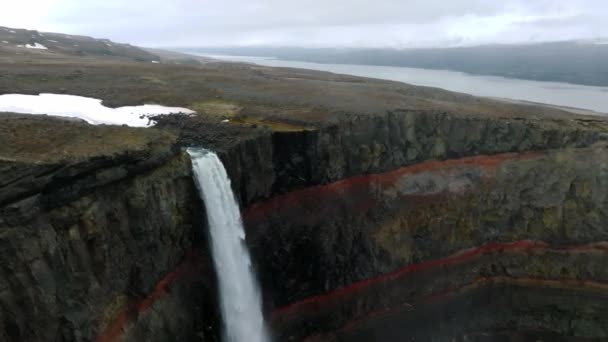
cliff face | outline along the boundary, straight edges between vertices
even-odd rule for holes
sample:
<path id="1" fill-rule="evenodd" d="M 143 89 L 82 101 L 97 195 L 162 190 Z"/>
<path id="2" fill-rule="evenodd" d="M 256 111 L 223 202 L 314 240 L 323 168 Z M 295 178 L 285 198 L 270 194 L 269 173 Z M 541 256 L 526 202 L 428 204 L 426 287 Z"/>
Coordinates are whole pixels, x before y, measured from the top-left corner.
<path id="1" fill-rule="evenodd" d="M 605 207 L 607 198 L 604 192 L 607 157 L 605 147 L 557 151 L 516 153 L 471 157 L 452 160 L 425 162 L 386 173 L 352 177 L 333 183 L 292 192 L 251 206 L 243 213 L 261 268 L 268 269 L 270 292 L 279 304 L 342 287 L 354 282 L 388 272 L 408 264 L 433 259 L 487 243 L 536 239 L 559 244 L 603 241 L 608 237 L 601 227 L 608 214 Z M 282 255 L 292 250 L 289 259 Z"/>
<path id="2" fill-rule="evenodd" d="M 388 316 L 409 306 L 422 310 L 427 300 L 474 289 L 505 284 L 531 288 L 561 288 L 565 299 L 604 287 L 607 279 L 600 265 L 607 261 L 602 244 L 607 238 L 604 226 L 607 219 L 605 185 L 607 167 L 605 134 L 589 123 L 545 122 L 468 118 L 432 113 L 407 112 L 357 120 L 348 125 L 301 133 L 291 142 L 288 134 L 275 135 L 275 191 L 288 193 L 249 206 L 244 212 L 244 219 L 269 308 L 274 308 L 272 322 L 279 340 L 311 337 L 320 340 L 362 340 L 375 330 L 350 328 L 354 321 L 376 327 L 373 316 L 381 312 Z M 563 336 L 606 337 L 600 312 L 593 310 L 584 315 L 574 306 L 564 304 L 565 317 L 536 324 L 512 320 L 506 326 L 494 315 L 484 329 L 495 329 L 543 331 Z M 500 308 L 532 315 L 557 315 L 551 308 L 532 305 Z M 426 331 L 425 339 L 434 337 L 442 322 L 434 321 Z M 468 317 L 469 309 L 451 309 L 455 316 Z M 565 323 L 573 329 L 560 329 Z M 395 330 L 387 326 L 379 331 Z"/>
<path id="3" fill-rule="evenodd" d="M 97 127 L 57 120 L 4 117 L 8 132 L 53 129 L 57 148 L 48 149 L 49 142 L 42 139 L 27 147 L 31 155 L 22 154 L 23 142 L 4 141 L 0 251 L 5 264 L 0 281 L 2 336 L 5 340 L 107 341 L 124 340 L 216 340 L 219 332 L 214 275 L 207 249 L 203 210 L 191 179 L 190 162 L 179 146 L 200 145 L 219 151 L 241 202 L 250 247 L 264 292 L 265 308 L 277 339 L 359 340 L 391 319 L 377 318 L 378 311 L 387 317 L 402 317 L 410 306 L 419 312 L 452 312 L 487 329 L 510 328 L 586 337 L 608 336 L 593 309 L 585 316 L 567 301 L 576 292 L 598 301 L 608 279 L 603 269 L 606 236 L 608 163 L 603 124 L 593 121 L 529 121 L 470 117 L 432 112 L 392 112 L 382 115 L 354 117 L 312 130 L 285 132 L 212 124 L 191 118 L 172 119 L 159 125 L 162 130 Z M 533 289 L 561 289 L 566 312 L 560 319 L 536 326 L 500 326 L 500 317 L 478 323 L 473 312 L 492 306 L 463 304 L 500 286 L 507 294 L 527 298 Z M 120 136 L 123 143 L 99 149 L 87 136 Z M 562 331 L 557 326 L 577 315 L 589 329 Z M 530 304 L 526 312 L 531 315 L 546 313 L 548 308 Z M 520 309 L 498 302 L 502 311 Z M 446 328 L 445 336 L 464 332 Z"/>
<path id="4" fill-rule="evenodd" d="M 314 333 L 339 329 L 379 311 L 402 310 L 401 303 L 423 303 L 425 299 L 470 287 L 485 287 L 495 283 L 523 282 L 527 286 L 572 288 L 571 279 L 602 283 L 607 281 L 599 266 L 606 261 L 602 248 L 586 244 L 606 241 L 604 225 L 608 216 L 605 209 L 606 149 L 602 146 L 582 148 L 604 140 L 606 135 L 589 123 L 537 122 L 454 117 L 446 114 L 408 112 L 355 120 L 346 125 L 324 128 L 314 132 L 274 134 L 275 193 L 287 193 L 250 205 L 244 212 L 244 219 L 269 308 L 275 308 L 272 323 L 279 339 L 301 339 Z M 507 329 L 539 329 L 567 335 L 586 336 L 581 330 L 567 333 L 558 329 L 562 320 L 540 326 L 514 325 Z M 453 257 L 471 250 L 490 257 L 457 259 L 458 267 L 448 267 Z M 606 335 L 592 314 L 587 319 L 596 326 L 592 334 Z M 580 258 L 578 250 L 592 251 L 597 259 Z M 527 245 L 527 241 L 538 241 L 541 251 Z M 502 251 L 512 245 L 514 255 L 504 256 Z M 547 310 L 533 307 L 530 312 Z M 574 248 L 573 256 L 565 251 Z M 323 334 L 320 340 L 331 339 Z"/>
<path id="5" fill-rule="evenodd" d="M 596 127 L 594 122 L 577 121 L 569 122 L 557 120 L 538 121 L 509 118 L 494 118 L 457 115 L 433 111 L 395 111 L 377 115 L 348 117 L 338 124 L 312 131 L 274 133 L 274 168 L 277 173 L 273 193 L 284 192 L 307 186 L 329 183 L 356 175 L 385 172 L 431 159 L 449 159 L 477 155 L 586 146 L 598 140 L 607 138 L 606 133 Z"/>
<path id="6" fill-rule="evenodd" d="M 37 130 L 52 132 L 49 145 L 44 138 L 30 142 L 28 153 L 16 152 L 2 162 L 0 181 L 3 185 L 0 197 L 4 204 L 0 210 L 0 257 L 3 261 L 0 273 L 0 341 L 112 341 L 122 336 L 132 336 L 131 340 L 164 341 L 175 337 L 192 340 L 209 325 L 215 326 L 213 311 L 214 280 L 205 250 L 200 203 L 191 179 L 189 159 L 176 148 L 174 138 L 161 132 L 107 127 L 95 128 L 77 123 L 9 116 L 3 118 L 3 130 L 25 134 Z M 7 134 L 3 147 L 4 157 L 10 156 L 12 147 L 22 146 Z M 91 136 L 103 139 L 121 138 L 118 146 L 91 146 L 98 143 Z M 77 142 L 81 137 L 91 143 Z M 35 156 L 36 151 L 44 151 L 43 155 Z"/>
<path id="7" fill-rule="evenodd" d="M 600 120 L 532 120 L 454 115 L 440 112 L 401 111 L 369 116 L 358 116 L 313 130 L 282 132 L 259 131 L 256 135 L 228 145 L 203 133 L 195 120 L 180 129 L 182 143 L 217 146 L 241 200 L 249 243 L 265 295 L 266 308 L 278 340 L 313 338 L 320 341 L 336 339 L 361 340 L 379 324 L 374 318 L 378 312 L 398 315 L 405 305 L 414 305 L 416 309 L 452 312 L 457 316 L 474 318 L 474 311 L 491 308 L 491 302 L 457 308 L 425 309 L 426 302 L 432 298 L 453 298 L 456 293 L 474 291 L 467 297 L 445 300 L 459 303 L 501 287 L 503 295 L 524 299 L 544 288 L 559 288 L 552 298 L 563 298 L 563 315 L 553 321 L 531 326 L 521 323 L 503 326 L 498 315 L 469 329 L 503 329 L 551 335 L 588 337 L 607 336 L 598 317 L 603 313 L 594 309 L 583 315 L 579 306 L 569 304 L 576 295 L 600 301 L 596 291 L 608 280 L 600 265 L 606 261 L 604 250 L 607 197 L 605 193 L 607 171 L 606 130 Z M 501 303 L 500 310 L 510 311 L 515 318 L 522 309 L 526 315 L 557 315 L 556 311 L 540 304 L 514 307 Z M 419 338 L 430 338 L 437 327 L 429 327 Z M 467 334 L 465 328 L 444 334 Z M 574 327 L 566 331 L 559 327 L 565 324 Z"/>
<path id="8" fill-rule="evenodd" d="M 425 162 L 386 173 L 353 177 L 334 183 L 293 192 L 250 207 L 244 215 L 268 300 L 280 308 L 274 312 L 273 321 L 279 331 L 284 328 L 290 333 L 279 336 L 301 338 L 312 332 L 341 328 L 351 321 L 363 319 L 375 312 L 402 309 L 404 305 L 418 306 L 426 300 L 469 289 L 495 284 L 587 290 L 605 286 L 607 275 L 601 266 L 607 260 L 604 243 L 608 236 L 603 227 L 608 215 L 606 208 L 608 199 L 605 193 L 608 160 L 605 147 L 583 149 L 503 154 L 465 158 L 440 162 Z M 595 324 L 595 332 L 601 331 L 602 322 L 590 319 L 589 325 Z M 541 327 L 553 331 L 560 325 L 553 322 Z"/>
<path id="9" fill-rule="evenodd" d="M 197 118 L 177 117 L 159 119 L 158 129 L 132 129 L 124 127 L 92 127 L 81 123 L 8 115 L 2 115 L 0 185 L 0 257 L 5 261 L 0 271 L 0 338 L 9 341 L 217 340 L 219 331 L 214 274 L 207 247 L 203 209 L 191 179 L 190 162 L 180 148 L 197 144 L 219 151 L 242 206 L 249 244 L 264 292 L 265 308 L 277 340 L 333 340 L 359 341 L 380 331 L 390 331 L 391 319 L 406 319 L 408 327 L 417 325 L 415 317 L 450 311 L 459 319 L 443 326 L 442 336 L 460 336 L 471 331 L 509 329 L 525 335 L 595 337 L 607 337 L 601 306 L 583 308 L 571 298 L 588 298 L 590 302 L 605 303 L 608 276 L 602 266 L 606 261 L 608 185 L 607 123 L 591 119 L 541 120 L 457 114 L 431 110 L 394 110 L 371 115 L 335 113 L 331 122 L 308 129 L 285 131 L 212 123 Z M 432 321 L 417 337 L 424 339 L 437 330 Z M 496 293 L 520 302 L 488 301 Z M 553 317 L 529 324 L 520 317 L 545 317 Z M 559 310 L 546 305 L 547 300 L 560 303 Z M 467 316 L 471 326 L 458 324 Z M 494 308 L 505 316 L 488 314 Z"/>
<path id="10" fill-rule="evenodd" d="M 387 172 L 401 167 L 433 159 L 451 159 L 477 155 L 590 146 L 595 142 L 608 139 L 605 123 L 591 119 L 569 120 L 545 119 L 497 118 L 475 115 L 462 115 L 433 111 L 396 111 L 369 115 L 340 114 L 336 122 L 313 129 L 284 132 L 258 128 L 251 130 L 203 121 L 193 118 L 171 116 L 160 119 L 160 127 L 178 131 L 180 144 L 203 146 L 218 151 L 233 182 L 234 188 L 243 206 L 281 194 L 306 187 L 333 182 L 356 175 Z"/>

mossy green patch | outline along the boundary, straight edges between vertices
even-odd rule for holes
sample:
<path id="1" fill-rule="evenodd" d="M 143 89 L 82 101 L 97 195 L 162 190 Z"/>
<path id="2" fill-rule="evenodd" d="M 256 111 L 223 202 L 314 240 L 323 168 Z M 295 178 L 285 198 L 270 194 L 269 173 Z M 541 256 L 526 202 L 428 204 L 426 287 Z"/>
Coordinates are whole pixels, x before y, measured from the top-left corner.
<path id="1" fill-rule="evenodd" d="M 195 111 L 200 115 L 210 118 L 231 118 L 237 115 L 242 111 L 243 107 L 235 103 L 219 100 L 207 100 L 209 101 L 204 101 L 192 103 L 189 108 Z"/>
<path id="2" fill-rule="evenodd" d="M 120 294 L 112 299 L 106 306 L 103 310 L 99 318 L 99 331 L 103 331 L 109 327 L 112 322 L 120 312 L 122 310 L 127 306 L 128 298 L 124 294 Z"/>
<path id="3" fill-rule="evenodd" d="M 314 130 L 314 128 L 307 126 L 294 124 L 280 121 L 276 120 L 276 121 L 271 118 L 253 117 L 236 117 L 238 118 L 231 119 L 229 123 L 236 124 L 253 125 L 265 127 L 277 132 L 297 132 L 309 130 Z"/>
<path id="4" fill-rule="evenodd" d="M 562 222 L 562 211 L 560 207 L 551 207 L 549 208 L 545 208 L 543 211 L 542 221 L 547 230 L 553 231 L 557 231 L 560 227 Z"/>
<path id="5" fill-rule="evenodd" d="M 147 150 L 154 145 L 171 145 L 175 143 L 176 137 L 168 132 L 150 128 L 135 128 L 123 126 L 105 125 L 94 126 L 84 123 L 40 116 L 6 114 L 0 117 L 0 159 L 19 161 L 50 162 L 69 159 L 85 159 L 103 155 L 111 155 L 131 151 L 142 151 Z"/>

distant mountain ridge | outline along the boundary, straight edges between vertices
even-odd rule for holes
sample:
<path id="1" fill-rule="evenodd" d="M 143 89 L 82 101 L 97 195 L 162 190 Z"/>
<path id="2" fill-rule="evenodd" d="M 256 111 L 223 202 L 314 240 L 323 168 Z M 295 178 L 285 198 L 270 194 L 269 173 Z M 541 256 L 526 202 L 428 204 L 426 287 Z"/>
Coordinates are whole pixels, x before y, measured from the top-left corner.
<path id="1" fill-rule="evenodd" d="M 561 82 L 597 86 L 608 86 L 608 39 L 604 40 L 569 41 L 512 45 L 488 45 L 468 47 L 402 49 L 342 48 L 338 49 L 324 48 L 281 48 L 261 47 L 239 48 L 182 48 L 181 51 L 221 54 L 276 57 L 280 59 L 322 63 L 374 65 L 450 70 L 482 75 L 489 75 L 532 80 Z"/>
<path id="2" fill-rule="evenodd" d="M 156 55 L 138 47 L 128 44 L 117 43 L 107 39 L 98 39 L 85 36 L 43 32 L 34 30 L 20 29 L 5 27 L 0 27 L 0 53 L 48 53 L 79 56 L 110 56 L 129 59 L 137 61 L 147 62 L 158 61 L 159 57 Z"/>

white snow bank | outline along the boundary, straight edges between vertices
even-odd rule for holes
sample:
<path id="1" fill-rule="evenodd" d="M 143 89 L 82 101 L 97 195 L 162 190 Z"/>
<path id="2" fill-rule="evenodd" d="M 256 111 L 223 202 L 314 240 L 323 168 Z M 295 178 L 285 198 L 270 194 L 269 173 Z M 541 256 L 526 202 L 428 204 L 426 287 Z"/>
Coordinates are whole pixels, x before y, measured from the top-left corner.
<path id="1" fill-rule="evenodd" d="M 151 63 L 160 64 L 160 61 L 151 61 Z"/>
<path id="2" fill-rule="evenodd" d="M 43 45 L 37 42 L 33 44 L 35 45 L 27 44 L 26 43 L 25 48 L 34 49 L 40 49 L 45 50 L 48 48 Z"/>
<path id="3" fill-rule="evenodd" d="M 0 112 L 12 112 L 26 114 L 47 114 L 53 116 L 58 116 L 80 118 L 93 125 L 103 124 L 120 125 L 126 125 L 134 127 L 145 127 L 154 125 L 156 123 L 147 117 L 156 115 L 181 113 L 190 114 L 195 113 L 191 110 L 186 108 L 174 107 L 168 107 L 157 105 L 151 105 L 131 106 L 115 108 L 106 107 L 101 104 L 102 100 L 72 95 L 54 94 L 27 95 L 17 94 L 7 94 L 5 95 L 0 95 Z"/>
<path id="4" fill-rule="evenodd" d="M 2 43 L 6 44 L 10 44 L 9 43 L 8 41 L 2 41 Z"/>

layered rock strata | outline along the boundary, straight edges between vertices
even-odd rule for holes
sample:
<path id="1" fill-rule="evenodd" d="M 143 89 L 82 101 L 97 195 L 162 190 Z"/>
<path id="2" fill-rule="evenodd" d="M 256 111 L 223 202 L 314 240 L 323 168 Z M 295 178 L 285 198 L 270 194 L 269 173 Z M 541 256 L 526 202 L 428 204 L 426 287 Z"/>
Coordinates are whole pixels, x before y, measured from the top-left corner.
<path id="1" fill-rule="evenodd" d="M 565 298 L 579 292 L 601 301 L 606 280 L 602 267 L 606 238 L 606 125 L 600 120 L 580 119 L 543 121 L 448 114 L 444 112 L 403 110 L 368 116 L 333 113 L 336 121 L 299 131 L 273 131 L 269 129 L 209 123 L 195 118 L 161 119 L 157 129 L 133 129 L 122 127 L 93 127 L 74 122 L 3 115 L 1 133 L 0 249 L 4 263 L 0 285 L 0 337 L 8 341 L 166 340 L 215 341 L 219 330 L 214 281 L 204 230 L 204 216 L 191 179 L 190 164 L 180 148 L 193 145 L 211 147 L 222 157 L 241 203 L 250 247 L 262 283 L 266 311 L 277 340 L 330 339 L 356 340 L 394 316 L 440 304 L 468 300 L 459 293 L 474 296 L 495 287 L 521 287 L 526 299 L 530 290 L 548 288 L 563 290 Z M 473 327 L 500 333 L 501 329 L 520 329 L 522 333 L 602 338 L 601 312 L 594 309 L 569 331 L 559 330 L 556 326 L 581 310 L 574 309 L 551 324 L 502 326 L 493 321 Z M 530 306 L 529 313 L 548 312 L 543 306 Z"/>

